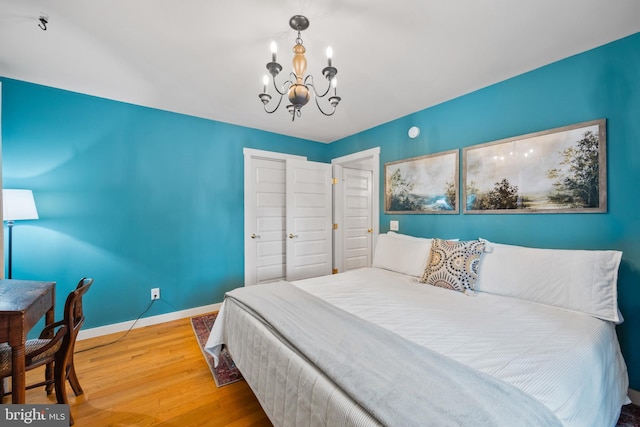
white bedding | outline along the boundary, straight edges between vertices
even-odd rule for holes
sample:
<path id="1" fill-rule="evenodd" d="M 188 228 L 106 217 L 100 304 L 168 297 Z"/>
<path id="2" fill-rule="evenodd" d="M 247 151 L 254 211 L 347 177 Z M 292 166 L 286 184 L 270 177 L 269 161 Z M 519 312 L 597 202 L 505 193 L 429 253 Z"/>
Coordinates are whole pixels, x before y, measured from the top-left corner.
<path id="1" fill-rule="evenodd" d="M 553 411 L 565 426 L 586 427 L 614 426 L 619 415 L 621 405 L 628 402 L 626 394 L 628 382 L 625 363 L 620 352 L 614 324 L 581 314 L 540 304 L 480 292 L 474 297 L 453 291 L 417 283 L 414 277 L 376 268 L 365 268 L 344 273 L 294 282 L 298 287 L 347 311 L 395 332 L 404 337 L 509 383 L 532 395 Z M 229 349 L 241 370 L 249 355 L 239 355 L 234 346 L 240 347 L 243 331 L 223 331 L 224 321 L 216 321 L 208 347 L 219 341 L 228 341 Z M 262 394 L 268 395 L 274 391 L 266 387 L 258 393 L 250 378 L 266 374 L 251 373 L 247 379 L 264 406 Z M 302 370 L 311 377 L 319 374 Z M 276 358 L 272 358 L 274 364 L 284 363 Z M 271 419 L 281 425 L 280 419 Z"/>
<path id="2" fill-rule="evenodd" d="M 220 310 L 206 348 L 213 351 L 223 341 L 231 353 L 235 362 L 274 426 L 290 427 L 381 427 L 379 423 L 296 350 L 284 344 L 269 328 L 250 313 L 246 311 L 233 300 L 226 300 Z"/>

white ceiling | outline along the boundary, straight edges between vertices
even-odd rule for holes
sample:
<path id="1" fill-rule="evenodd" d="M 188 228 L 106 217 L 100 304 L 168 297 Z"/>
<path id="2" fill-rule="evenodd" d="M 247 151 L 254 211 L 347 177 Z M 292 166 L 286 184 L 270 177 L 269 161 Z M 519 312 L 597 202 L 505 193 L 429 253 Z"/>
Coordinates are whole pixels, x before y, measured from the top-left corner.
<path id="1" fill-rule="evenodd" d="M 550 63 L 640 31 L 640 0 L 373 0 L 56 0 L 0 0 L 0 76 L 131 103 L 322 142 L 331 142 Z M 338 76 L 338 95 L 343 98 L 334 117 L 324 117 L 312 102 L 303 109 L 301 117 L 292 122 L 283 104 L 277 113 L 266 115 L 258 98 L 266 63 L 270 60 L 269 44 L 274 39 L 279 45 L 278 61 L 284 66 L 282 77 L 288 75 L 296 33 L 288 25 L 291 15 L 305 14 L 311 25 L 302 35 L 307 52 L 308 70 L 322 86 L 321 69 L 326 65 L 325 48 L 332 45 Z M 50 17 L 47 32 L 38 28 L 38 18 L 42 12 Z"/>

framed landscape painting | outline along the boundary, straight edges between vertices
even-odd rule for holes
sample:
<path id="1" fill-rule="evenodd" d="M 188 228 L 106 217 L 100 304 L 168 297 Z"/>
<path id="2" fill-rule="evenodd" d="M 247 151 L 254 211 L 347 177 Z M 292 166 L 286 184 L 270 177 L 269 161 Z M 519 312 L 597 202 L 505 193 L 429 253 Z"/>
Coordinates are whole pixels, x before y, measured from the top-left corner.
<path id="1" fill-rule="evenodd" d="M 459 214 L 458 196 L 459 178 L 459 150 L 452 150 L 393 162 L 385 163 L 385 214 Z"/>
<path id="2" fill-rule="evenodd" d="M 474 146 L 463 149 L 463 213 L 601 213 L 607 211 L 606 173 L 606 119 L 601 119 Z"/>

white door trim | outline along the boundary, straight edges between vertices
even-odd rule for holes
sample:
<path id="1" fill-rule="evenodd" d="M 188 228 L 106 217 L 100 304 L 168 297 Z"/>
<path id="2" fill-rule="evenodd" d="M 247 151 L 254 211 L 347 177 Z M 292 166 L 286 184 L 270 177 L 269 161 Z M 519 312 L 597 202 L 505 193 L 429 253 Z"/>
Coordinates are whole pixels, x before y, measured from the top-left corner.
<path id="1" fill-rule="evenodd" d="M 334 224 L 342 220 L 343 214 L 342 191 L 342 167 L 347 166 L 358 168 L 354 166 L 361 162 L 367 162 L 368 166 L 364 169 L 371 170 L 373 175 L 372 196 L 372 223 L 373 227 L 372 240 L 372 248 L 375 248 L 379 232 L 380 210 L 380 147 L 374 148 L 332 159 L 331 163 L 334 171 L 334 178 L 338 179 L 337 183 L 334 187 Z M 344 238 L 341 227 L 338 224 L 338 229 L 334 231 L 334 268 L 340 272 L 344 271 L 344 250 L 343 246 Z"/>

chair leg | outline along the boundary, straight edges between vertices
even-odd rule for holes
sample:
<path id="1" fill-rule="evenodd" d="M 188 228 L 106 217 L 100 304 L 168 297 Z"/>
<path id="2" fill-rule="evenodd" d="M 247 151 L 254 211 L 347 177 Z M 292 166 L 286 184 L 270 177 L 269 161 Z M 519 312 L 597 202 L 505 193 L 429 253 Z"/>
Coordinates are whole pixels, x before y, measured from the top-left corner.
<path id="1" fill-rule="evenodd" d="M 53 363 L 48 363 L 45 368 L 45 380 L 46 384 L 45 389 L 47 395 L 51 395 L 54 390 L 54 370 Z"/>
<path id="2" fill-rule="evenodd" d="M 68 404 L 68 400 L 66 392 L 66 388 L 67 370 L 65 365 L 64 360 L 57 360 L 54 364 L 54 383 L 55 387 L 56 399 L 58 404 Z M 74 424 L 74 420 L 70 412 L 69 417 L 70 426 Z M 75 370 L 73 374 L 75 378 Z M 79 382 L 77 385 L 79 386 Z M 75 393 L 75 387 L 74 390 Z"/>
<path id="3" fill-rule="evenodd" d="M 76 396 L 82 395 L 84 393 L 82 388 L 80 385 L 75 369 L 73 359 L 72 359 L 69 365 L 69 369 L 68 372 L 67 377 L 72 388 Z"/>
<path id="4" fill-rule="evenodd" d="M 56 399 L 58 404 L 68 404 L 68 401 L 66 391 L 66 370 L 64 364 L 57 361 L 54 365 L 54 383 L 55 387 Z"/>

